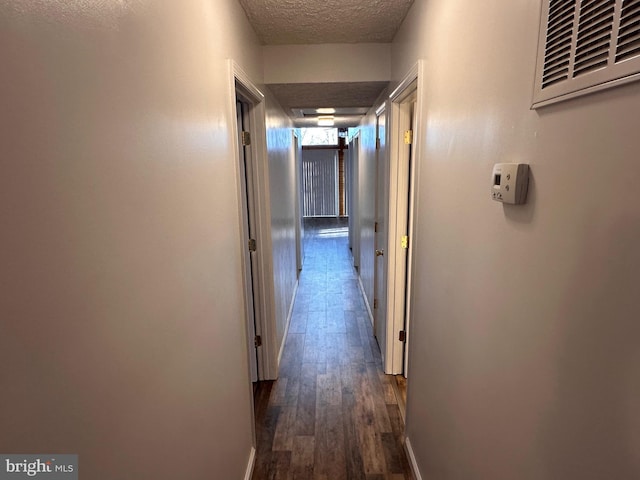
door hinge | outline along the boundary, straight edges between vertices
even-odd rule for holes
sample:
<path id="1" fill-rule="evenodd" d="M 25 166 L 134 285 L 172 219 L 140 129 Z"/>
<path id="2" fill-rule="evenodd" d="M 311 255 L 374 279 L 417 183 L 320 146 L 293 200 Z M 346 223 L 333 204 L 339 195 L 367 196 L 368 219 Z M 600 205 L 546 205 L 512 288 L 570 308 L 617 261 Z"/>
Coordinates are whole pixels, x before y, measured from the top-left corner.
<path id="1" fill-rule="evenodd" d="M 411 130 L 406 130 L 404 136 L 404 140 L 405 144 L 412 144 L 413 142 L 413 131 Z"/>
<path id="2" fill-rule="evenodd" d="M 380 138 L 376 138 L 376 150 L 380 149 L 381 147 L 381 142 Z"/>
<path id="3" fill-rule="evenodd" d="M 378 299 L 374 299 L 374 309 L 377 309 L 378 307 Z"/>
<path id="4" fill-rule="evenodd" d="M 401 237 L 401 247 L 404 249 L 408 249 L 409 239 L 409 237 L 405 235 Z"/>
<path id="5" fill-rule="evenodd" d="M 377 234 L 378 230 L 378 222 L 375 222 L 374 225 L 374 232 L 376 232 Z"/>
<path id="6" fill-rule="evenodd" d="M 254 344 L 256 348 L 262 346 L 262 340 L 260 335 L 256 335 L 254 339 Z"/>
<path id="7" fill-rule="evenodd" d="M 242 144 L 243 146 L 247 146 L 251 145 L 251 136 L 250 132 L 246 131 L 242 131 L 241 136 Z"/>
<path id="8" fill-rule="evenodd" d="M 248 247 L 249 251 L 254 252 L 257 250 L 257 243 L 255 239 L 249 239 L 248 242 Z"/>
<path id="9" fill-rule="evenodd" d="M 406 341 L 406 332 L 403 330 L 402 329 L 399 333 L 399 341 L 404 342 Z"/>

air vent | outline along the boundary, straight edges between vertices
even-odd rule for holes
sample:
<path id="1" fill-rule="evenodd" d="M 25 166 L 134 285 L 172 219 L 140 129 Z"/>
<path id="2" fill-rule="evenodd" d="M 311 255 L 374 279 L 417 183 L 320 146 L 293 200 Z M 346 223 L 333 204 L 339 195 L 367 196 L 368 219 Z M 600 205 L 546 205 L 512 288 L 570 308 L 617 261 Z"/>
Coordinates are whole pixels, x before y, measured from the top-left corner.
<path id="1" fill-rule="evenodd" d="M 574 71 L 574 77 L 606 67 L 609 58 L 613 25 L 613 17 L 615 6 L 615 0 L 592 0 L 583 1 L 581 5 L 577 38 Z"/>
<path id="2" fill-rule="evenodd" d="M 598 90 L 640 79 L 640 0 L 543 0 L 543 11 L 534 97 L 533 108 L 538 107 Z"/>
<path id="3" fill-rule="evenodd" d="M 545 48 L 544 71 L 542 82 L 542 87 L 545 88 L 550 85 L 563 81 L 569 78 L 569 71 L 571 44 L 573 33 L 576 0 L 567 2 L 562 0 L 552 0 L 551 2 Z"/>
<path id="4" fill-rule="evenodd" d="M 625 0 L 623 4 L 618 35 L 615 61 L 620 62 L 629 58 L 640 55 L 640 0 Z"/>

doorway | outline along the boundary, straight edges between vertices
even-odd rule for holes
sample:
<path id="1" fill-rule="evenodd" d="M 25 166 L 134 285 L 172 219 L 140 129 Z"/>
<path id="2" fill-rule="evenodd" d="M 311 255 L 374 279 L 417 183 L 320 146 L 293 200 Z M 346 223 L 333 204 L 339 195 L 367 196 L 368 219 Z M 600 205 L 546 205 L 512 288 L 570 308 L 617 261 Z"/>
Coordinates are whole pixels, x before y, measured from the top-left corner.
<path id="1" fill-rule="evenodd" d="M 375 177 L 375 205 L 374 246 L 375 253 L 374 264 L 374 333 L 380 347 L 383 365 L 386 363 L 388 338 L 387 329 L 387 263 L 385 255 L 388 241 L 387 222 L 389 203 L 389 173 L 386 146 L 386 102 L 376 110 L 375 141 Z"/>
<path id="2" fill-rule="evenodd" d="M 257 246 L 257 226 L 256 221 L 257 213 L 255 195 L 255 171 L 252 160 L 251 143 L 251 121 L 249 113 L 252 105 L 242 93 L 236 87 L 236 107 L 237 137 L 239 157 L 240 186 L 243 238 L 246 248 L 244 265 L 245 291 L 250 374 L 252 383 L 256 383 L 259 379 L 260 359 L 259 350 L 262 345 L 261 339 L 262 335 L 258 312 L 255 307 L 259 301 L 258 264 L 256 256 Z"/>
<path id="3" fill-rule="evenodd" d="M 246 74 L 233 60 L 229 60 L 229 93 L 233 101 L 228 105 L 235 119 L 230 126 L 236 159 L 238 199 L 240 210 L 239 227 L 242 240 L 240 247 L 245 303 L 246 340 L 248 367 L 252 382 L 274 379 L 277 375 L 277 353 L 275 329 L 275 310 L 269 190 L 269 169 L 266 145 L 265 98 L 261 91 L 253 84 Z"/>
<path id="4" fill-rule="evenodd" d="M 348 213 L 349 247 L 351 248 L 354 268 L 359 271 L 360 263 L 360 215 L 359 210 L 360 206 L 359 197 L 359 165 L 360 143 L 360 132 L 357 132 L 351 140 L 349 147 L 348 180 L 349 184 L 347 190 L 349 197 L 348 203 L 349 207 Z"/>
<path id="5" fill-rule="evenodd" d="M 419 157 L 421 124 L 422 99 L 418 80 L 423 77 L 423 62 L 418 62 L 390 95 L 390 124 L 389 135 L 390 149 L 389 202 L 388 287 L 387 353 L 388 357 L 385 363 L 385 372 L 396 376 L 400 403 L 406 402 L 406 396 L 409 374 L 411 315 L 413 246 L 415 243 L 414 230 L 416 187 L 419 165 L 417 161 Z"/>
<path id="6" fill-rule="evenodd" d="M 304 229 L 302 207 L 302 188 L 303 183 L 302 178 L 302 147 L 298 133 L 295 129 L 292 134 L 293 136 L 293 142 L 296 184 L 295 197 L 295 224 L 296 246 L 296 257 L 297 275 L 299 279 L 303 265 L 304 257 Z"/>

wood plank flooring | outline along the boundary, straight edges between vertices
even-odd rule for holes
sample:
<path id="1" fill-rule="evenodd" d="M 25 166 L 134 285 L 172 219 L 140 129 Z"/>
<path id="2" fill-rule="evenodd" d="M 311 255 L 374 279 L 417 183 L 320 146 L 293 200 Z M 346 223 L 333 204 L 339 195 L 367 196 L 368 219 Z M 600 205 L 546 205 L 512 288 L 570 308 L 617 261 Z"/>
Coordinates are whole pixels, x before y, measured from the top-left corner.
<path id="1" fill-rule="evenodd" d="M 333 219 L 310 222 L 306 224 L 305 260 L 290 326 L 281 363 L 279 380 L 272 382 L 261 382 L 256 390 L 257 456 L 252 479 L 315 480 L 391 480 L 412 479 L 402 443 L 403 423 L 392 384 L 393 377 L 382 374 L 380 353 L 358 284 L 357 274 L 352 265 L 345 222 Z"/>
<path id="2" fill-rule="evenodd" d="M 398 406 L 400 410 L 401 416 L 404 422 L 406 416 L 406 407 L 407 385 L 407 379 L 402 375 L 395 375 L 391 382 L 398 402 Z"/>

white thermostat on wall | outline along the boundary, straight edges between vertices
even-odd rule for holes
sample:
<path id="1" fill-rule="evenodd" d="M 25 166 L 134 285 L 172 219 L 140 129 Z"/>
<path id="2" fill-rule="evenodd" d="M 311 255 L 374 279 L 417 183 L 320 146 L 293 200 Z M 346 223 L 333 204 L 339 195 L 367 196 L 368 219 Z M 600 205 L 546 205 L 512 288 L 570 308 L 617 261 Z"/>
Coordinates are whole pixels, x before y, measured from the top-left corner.
<path id="1" fill-rule="evenodd" d="M 516 163 L 500 163 L 494 165 L 491 180 L 491 199 L 508 204 L 524 204 L 526 200 L 529 177 L 529 165 Z"/>

